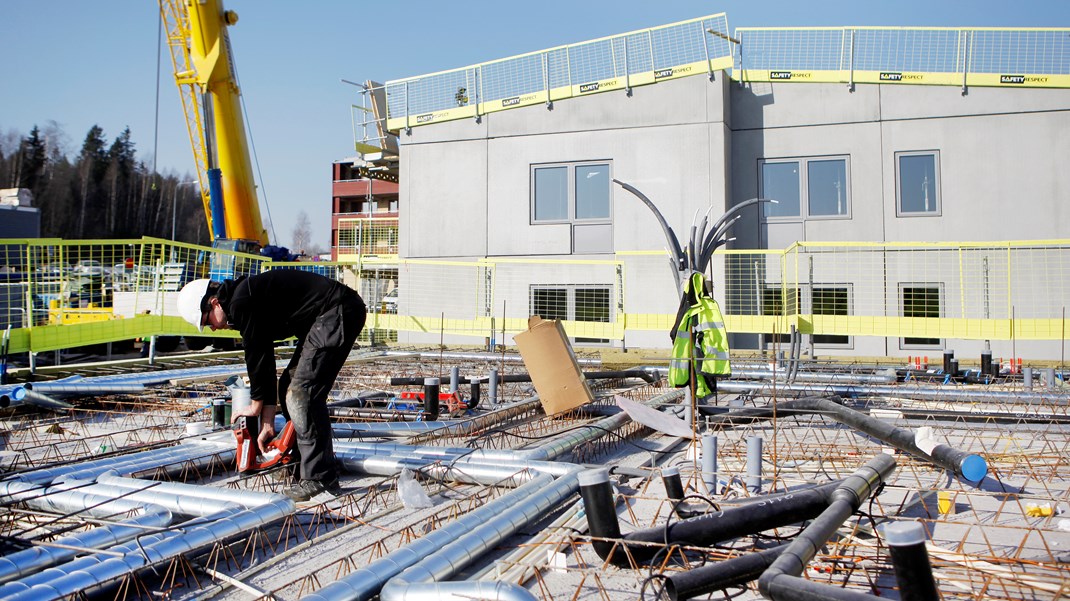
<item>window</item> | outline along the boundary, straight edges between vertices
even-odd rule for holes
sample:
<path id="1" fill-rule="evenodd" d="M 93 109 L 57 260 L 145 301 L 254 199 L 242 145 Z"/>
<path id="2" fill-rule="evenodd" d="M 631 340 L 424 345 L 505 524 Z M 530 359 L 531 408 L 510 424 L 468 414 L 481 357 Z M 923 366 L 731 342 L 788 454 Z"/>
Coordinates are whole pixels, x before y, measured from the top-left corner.
<path id="1" fill-rule="evenodd" d="M 531 169 L 531 208 L 530 219 L 532 225 L 555 224 L 572 224 L 572 253 L 605 253 L 613 251 L 610 164 L 606 162 L 583 162 L 545 165 L 533 165 Z"/>
<path id="2" fill-rule="evenodd" d="M 939 318 L 941 314 L 940 286 L 935 285 L 901 284 L 901 302 L 903 317 Z M 927 348 L 938 347 L 942 345 L 941 339 L 937 338 L 903 337 L 902 342 L 903 348 L 923 347 Z"/>
<path id="3" fill-rule="evenodd" d="M 815 287 L 811 289 L 812 312 L 815 315 L 850 315 L 849 287 L 839 286 L 837 287 Z M 846 346 L 851 344 L 850 337 L 845 335 L 819 334 L 813 334 L 813 344 L 825 345 Z"/>
<path id="4" fill-rule="evenodd" d="M 608 163 L 577 163 L 575 164 L 541 165 L 532 167 L 533 190 L 532 223 L 578 221 L 595 221 L 608 222 L 611 216 L 610 207 L 610 176 Z"/>
<path id="5" fill-rule="evenodd" d="M 778 200 L 778 204 L 768 203 L 762 204 L 766 219 L 787 218 L 848 218 L 850 214 L 848 157 L 817 157 L 819 158 L 760 160 L 760 197 Z"/>
<path id="6" fill-rule="evenodd" d="M 576 286 L 531 286 L 531 315 L 538 315 L 545 319 L 552 319 L 601 323 L 609 323 L 611 319 L 611 286 L 580 285 Z M 609 343 L 608 339 L 584 337 L 577 336 L 573 340 L 580 343 Z"/>
<path id="7" fill-rule="evenodd" d="M 785 288 L 779 284 L 772 284 L 761 288 L 761 315 L 781 316 L 794 315 L 798 314 L 799 300 L 799 290 L 795 288 Z M 786 344 L 790 342 L 790 331 L 762 334 L 762 346 L 771 346 L 775 344 Z"/>
<path id="8" fill-rule="evenodd" d="M 896 153 L 897 216 L 937 216 L 941 214 L 939 168 L 939 154 L 936 150 L 922 152 L 904 152 Z"/>

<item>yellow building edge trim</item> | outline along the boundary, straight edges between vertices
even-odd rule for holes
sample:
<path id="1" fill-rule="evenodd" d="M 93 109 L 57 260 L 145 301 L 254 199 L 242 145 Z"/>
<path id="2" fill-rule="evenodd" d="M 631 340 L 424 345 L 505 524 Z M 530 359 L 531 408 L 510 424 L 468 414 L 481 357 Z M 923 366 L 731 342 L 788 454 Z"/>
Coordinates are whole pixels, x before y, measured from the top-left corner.
<path id="1" fill-rule="evenodd" d="M 733 80 L 749 82 L 760 82 L 809 83 L 843 83 L 849 81 L 849 71 L 837 70 L 789 69 L 744 69 L 733 72 Z"/>
<path id="2" fill-rule="evenodd" d="M 1018 72 L 1006 72 L 1002 73 L 971 73 L 967 75 L 966 84 L 974 86 L 1004 87 L 1065 88 L 1070 87 L 1070 75 L 1060 74 L 1034 74 Z"/>
<path id="3" fill-rule="evenodd" d="M 962 72 L 954 73 L 903 71 L 887 70 L 885 71 L 854 71 L 852 75 L 854 83 L 900 84 L 907 85 L 960 85 L 963 79 Z"/>

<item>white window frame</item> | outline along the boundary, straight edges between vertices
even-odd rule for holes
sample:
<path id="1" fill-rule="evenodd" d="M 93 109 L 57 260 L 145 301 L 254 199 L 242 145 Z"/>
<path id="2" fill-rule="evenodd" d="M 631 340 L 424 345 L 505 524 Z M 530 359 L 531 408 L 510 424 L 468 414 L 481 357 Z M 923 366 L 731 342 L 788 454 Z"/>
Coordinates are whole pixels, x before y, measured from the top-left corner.
<path id="1" fill-rule="evenodd" d="M 944 316 L 944 305 L 946 298 L 943 284 L 938 282 L 899 282 L 898 287 L 897 301 L 899 314 L 902 317 L 906 317 L 905 293 L 906 288 L 921 288 L 936 289 L 938 296 L 938 318 Z M 935 339 L 939 341 L 931 344 L 908 343 L 907 338 L 921 338 L 916 336 L 899 338 L 900 350 L 942 350 L 946 342 L 942 339 Z"/>
<path id="2" fill-rule="evenodd" d="M 823 155 L 821 156 L 770 158 L 759 159 L 758 168 L 758 188 L 760 197 L 766 198 L 764 187 L 764 167 L 768 164 L 776 164 L 795 163 L 799 165 L 799 215 L 766 215 L 766 209 L 761 210 L 762 220 L 769 223 L 786 222 L 796 222 L 802 220 L 851 220 L 853 215 L 851 167 L 850 155 Z M 810 215 L 809 180 L 809 162 L 843 161 L 845 168 L 845 212 L 841 214 L 827 215 Z"/>
<path id="3" fill-rule="evenodd" d="M 808 285 L 809 299 L 809 312 L 813 315 L 840 315 L 833 313 L 817 313 L 814 295 L 815 290 L 846 290 L 846 295 L 847 315 L 853 315 L 853 285 L 850 283 L 826 283 L 822 282 Z M 814 334 L 811 339 L 815 347 L 838 349 L 854 349 L 854 336 L 846 335 L 847 341 L 838 343 L 834 342 L 819 342 L 814 338 L 819 335 L 840 336 L 839 334 Z"/>
<path id="4" fill-rule="evenodd" d="M 938 217 L 942 215 L 941 168 L 939 150 L 920 150 L 916 151 L 900 151 L 894 153 L 896 201 L 896 217 Z M 934 172 L 935 208 L 930 211 L 903 211 L 902 196 L 902 187 L 900 168 L 901 157 L 932 156 L 934 161 Z"/>
<path id="5" fill-rule="evenodd" d="M 532 315 L 537 314 L 535 304 L 534 294 L 536 290 L 563 290 L 566 294 L 566 321 L 585 321 L 591 323 L 611 323 L 615 322 L 614 301 L 614 285 L 610 284 L 530 284 L 528 293 L 529 311 Z M 607 291 L 607 308 L 608 322 L 582 320 L 577 319 L 576 302 L 576 292 L 580 289 L 599 289 Z M 572 341 L 584 344 L 599 345 L 607 345 L 611 343 L 611 339 L 592 339 L 571 337 Z M 542 317 L 547 318 L 544 314 Z"/>

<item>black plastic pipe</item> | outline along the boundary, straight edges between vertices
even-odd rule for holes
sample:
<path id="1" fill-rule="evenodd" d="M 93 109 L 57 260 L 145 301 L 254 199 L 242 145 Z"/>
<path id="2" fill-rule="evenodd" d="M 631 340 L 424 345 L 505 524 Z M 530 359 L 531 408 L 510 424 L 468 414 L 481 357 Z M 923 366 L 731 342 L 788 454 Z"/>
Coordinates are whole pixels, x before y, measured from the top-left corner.
<path id="1" fill-rule="evenodd" d="M 672 467 L 667 467 L 662 470 L 662 478 L 667 497 L 674 502 L 674 512 L 679 517 L 684 518 L 688 517 L 682 506 L 685 495 L 681 477 L 678 468 Z"/>
<path id="2" fill-rule="evenodd" d="M 478 378 L 470 378 L 470 384 L 471 388 L 470 397 L 468 405 L 468 409 L 474 409 L 478 406 L 481 399 L 481 385 Z"/>
<path id="3" fill-rule="evenodd" d="M 437 378 L 426 378 L 423 380 L 424 388 L 424 406 L 423 417 L 424 421 L 437 421 L 439 416 L 439 398 L 440 380 Z"/>
<path id="4" fill-rule="evenodd" d="M 589 531 L 593 539 L 591 544 L 601 558 L 607 558 L 618 545 L 615 541 L 621 538 L 621 534 L 615 508 L 612 485 L 610 484 L 608 468 L 582 471 L 577 475 L 585 513 L 589 526 Z M 627 566 L 627 559 L 623 561 Z"/>
<path id="5" fill-rule="evenodd" d="M 928 453 L 917 446 L 914 431 L 897 427 L 844 406 L 827 398 L 807 398 L 779 403 L 776 409 L 778 415 L 789 415 L 801 413 L 819 413 L 915 456 L 933 463 L 942 468 L 950 471 L 970 482 L 980 482 L 987 474 L 987 464 L 981 456 L 956 449 L 944 444 L 938 444 Z M 772 416 L 772 407 L 742 409 L 711 417 L 711 421 L 728 421 L 741 418 L 767 418 Z"/>
<path id="6" fill-rule="evenodd" d="M 894 471 L 896 464 L 893 456 L 881 452 L 846 479 L 832 492 L 830 505 L 809 526 L 796 536 L 794 540 L 761 576 L 758 582 L 759 590 L 764 597 L 778 601 L 797 601 L 813 599 L 877 599 L 871 596 L 830 586 L 802 587 L 799 582 L 810 582 L 799 577 L 807 565 L 842 525 L 887 479 Z M 832 591 L 847 592 L 850 596 L 844 597 Z"/>
<path id="7" fill-rule="evenodd" d="M 889 551 L 899 590 L 901 601 L 935 601 L 939 598 L 928 554 L 925 547 L 926 537 L 924 526 L 918 522 L 893 522 L 884 528 L 884 539 L 889 547 Z"/>
<path id="8" fill-rule="evenodd" d="M 710 545 L 742 536 L 800 522 L 817 516 L 828 506 L 830 497 L 840 482 L 834 482 L 820 486 L 786 493 L 755 498 L 752 502 L 713 513 L 686 519 L 666 526 L 635 531 L 625 535 L 618 545 L 594 545 L 600 557 L 619 567 L 630 567 L 633 562 L 644 563 L 663 550 L 665 544 Z M 584 497 L 590 533 L 593 537 L 607 539 L 620 539 L 620 530 L 610 492 L 600 499 Z M 597 511 L 599 516 L 607 516 L 593 521 L 591 511 Z M 594 503 L 603 503 L 607 505 L 598 507 Z M 581 484 L 581 496 L 586 494 Z"/>
<path id="9" fill-rule="evenodd" d="M 650 383 L 656 383 L 661 375 L 651 371 L 640 369 L 630 370 L 583 372 L 587 380 L 604 379 L 615 379 L 638 378 Z M 498 374 L 498 383 L 506 382 L 510 383 L 531 382 L 530 374 L 525 373 L 516 374 Z M 424 377 L 391 377 L 390 384 L 394 386 L 411 385 L 422 385 L 425 379 Z M 450 376 L 444 376 L 440 379 L 448 379 Z M 469 379 L 484 379 L 483 377 Z"/>
<path id="10" fill-rule="evenodd" d="M 673 572 L 665 579 L 665 591 L 672 601 L 684 600 L 707 594 L 756 580 L 789 545 L 786 544 L 758 552 L 751 553 L 730 559 L 711 563 L 683 572 Z"/>

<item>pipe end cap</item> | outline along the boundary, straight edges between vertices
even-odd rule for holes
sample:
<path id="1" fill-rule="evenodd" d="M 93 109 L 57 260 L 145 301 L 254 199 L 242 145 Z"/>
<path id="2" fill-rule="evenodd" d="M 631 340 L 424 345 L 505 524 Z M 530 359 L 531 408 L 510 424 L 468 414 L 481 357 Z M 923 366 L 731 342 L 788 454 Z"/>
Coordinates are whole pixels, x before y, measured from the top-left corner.
<path id="1" fill-rule="evenodd" d="M 901 521 L 887 524 L 883 530 L 885 541 L 888 545 L 897 547 L 908 546 L 919 544 L 924 544 L 927 540 L 925 528 L 922 523 L 911 521 Z"/>
<path id="2" fill-rule="evenodd" d="M 600 469 L 593 469 L 581 471 L 577 474 L 578 484 L 582 487 L 594 486 L 604 484 L 609 482 L 609 470 L 604 468 Z"/>
<path id="3" fill-rule="evenodd" d="M 987 474 L 987 463 L 980 455 L 972 454 L 966 457 L 961 461 L 960 468 L 963 477 L 970 482 L 979 482 L 984 479 Z"/>

